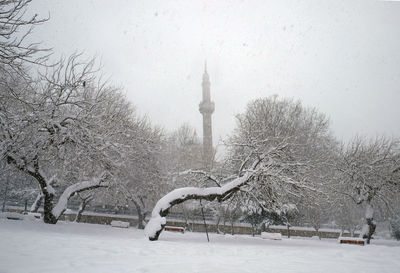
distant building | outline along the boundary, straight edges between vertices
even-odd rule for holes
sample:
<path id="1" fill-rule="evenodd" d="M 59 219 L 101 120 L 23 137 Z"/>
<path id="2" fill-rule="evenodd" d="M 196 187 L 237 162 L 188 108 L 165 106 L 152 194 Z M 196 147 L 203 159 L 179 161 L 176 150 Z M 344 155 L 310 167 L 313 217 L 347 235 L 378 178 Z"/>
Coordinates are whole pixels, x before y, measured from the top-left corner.
<path id="1" fill-rule="evenodd" d="M 210 90 L 210 83 L 209 76 L 207 72 L 207 67 L 205 64 L 205 69 L 203 74 L 202 87 L 202 100 L 199 105 L 199 110 L 203 117 L 203 162 L 205 170 L 210 171 L 213 165 L 214 155 L 212 140 L 212 115 L 215 109 L 215 104 L 211 101 Z"/>

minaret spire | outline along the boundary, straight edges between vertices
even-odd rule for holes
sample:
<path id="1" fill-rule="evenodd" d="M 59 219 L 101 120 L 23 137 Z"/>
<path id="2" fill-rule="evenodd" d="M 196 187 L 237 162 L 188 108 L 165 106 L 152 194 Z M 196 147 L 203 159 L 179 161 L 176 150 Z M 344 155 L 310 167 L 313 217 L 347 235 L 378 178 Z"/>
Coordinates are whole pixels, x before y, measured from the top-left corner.
<path id="1" fill-rule="evenodd" d="M 212 121 L 211 116 L 215 109 L 215 104 L 211 101 L 209 76 L 207 72 L 207 61 L 205 61 L 205 65 L 204 69 L 202 85 L 202 96 L 203 100 L 199 105 L 199 110 L 203 117 L 203 154 L 204 170 L 210 171 L 212 167 L 213 163 L 214 155 L 212 143 Z"/>

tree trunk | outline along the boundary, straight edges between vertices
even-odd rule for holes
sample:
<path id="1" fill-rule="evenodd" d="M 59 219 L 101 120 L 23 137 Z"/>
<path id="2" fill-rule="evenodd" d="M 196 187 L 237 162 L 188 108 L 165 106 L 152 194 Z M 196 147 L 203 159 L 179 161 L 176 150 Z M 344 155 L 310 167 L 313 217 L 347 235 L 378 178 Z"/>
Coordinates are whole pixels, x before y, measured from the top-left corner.
<path id="1" fill-rule="evenodd" d="M 107 172 L 103 172 L 98 179 L 93 179 L 89 181 L 85 181 L 77 183 L 67 187 L 62 194 L 59 199 L 56 205 L 54 207 L 53 201 L 55 192 L 51 181 L 47 181 L 40 171 L 39 162 L 37 156 L 33 161 L 33 169 L 28 168 L 20 166 L 15 159 L 11 156 L 7 154 L 7 163 L 12 164 L 20 170 L 36 179 L 36 180 L 40 186 L 44 199 L 44 215 L 43 219 L 45 223 L 52 224 L 56 224 L 59 218 L 67 208 L 67 203 L 70 197 L 76 193 L 101 187 L 106 187 L 105 182 L 107 180 L 108 174 Z"/>
<path id="2" fill-rule="evenodd" d="M 144 229 L 145 227 L 145 215 L 140 212 L 142 211 L 138 211 L 138 229 Z"/>
<path id="3" fill-rule="evenodd" d="M 320 241 L 321 239 L 321 235 L 319 231 L 319 228 L 315 228 L 317 235 L 319 239 Z"/>
<path id="4" fill-rule="evenodd" d="M 49 193 L 45 194 L 44 195 L 44 215 L 43 219 L 45 223 L 50 224 L 56 224 L 58 220 L 58 218 L 54 216 L 53 211 L 52 213 L 53 207 L 53 203 L 54 195 L 52 194 L 47 194 Z"/>
<path id="5" fill-rule="evenodd" d="M 219 228 L 220 220 L 221 220 L 221 216 L 219 215 L 217 216 L 216 227 L 216 232 L 217 234 L 221 234 L 221 232 Z"/>
<path id="6" fill-rule="evenodd" d="M 78 222 L 77 223 L 81 221 L 82 214 L 86 208 L 86 207 L 93 199 L 93 195 L 89 195 L 89 196 L 82 198 L 81 196 L 82 201 L 80 205 L 76 216 L 74 222 Z"/>
<path id="7" fill-rule="evenodd" d="M 19 165 L 14 157 L 7 155 L 7 162 L 13 165 L 20 170 L 36 179 L 40 187 L 43 194 L 44 200 L 44 222 L 51 224 L 56 224 L 58 219 L 52 214 L 53 206 L 54 193 L 52 190 L 51 185 L 48 184 L 44 176 L 41 174 L 38 160 L 37 156 L 33 161 L 33 170 Z"/>
<path id="8" fill-rule="evenodd" d="M 370 244 L 370 241 L 375 231 L 376 227 L 376 225 L 373 220 L 374 209 L 373 208 L 370 200 L 368 200 L 366 206 L 365 219 L 366 217 L 366 223 L 360 235 L 361 238 L 367 239 L 367 244 Z"/>
<path id="9" fill-rule="evenodd" d="M 376 224 L 374 223 L 373 218 L 369 218 L 371 219 L 366 219 L 367 224 L 369 227 L 368 233 L 366 235 L 367 240 L 367 244 L 370 244 L 370 239 L 371 241 L 372 236 L 374 233 L 376 228 Z"/>
<path id="10" fill-rule="evenodd" d="M 207 237 L 208 242 L 209 242 L 209 238 L 207 226 L 204 213 L 203 207 L 201 202 L 201 198 L 200 200 L 201 212 L 204 224 L 205 230 Z"/>
<path id="11" fill-rule="evenodd" d="M 82 214 L 84 210 L 85 205 L 84 204 L 82 201 L 81 205 L 80 205 L 75 218 L 74 221 L 74 222 L 79 223 L 81 220 Z"/>
<path id="12" fill-rule="evenodd" d="M 140 204 L 136 200 L 132 198 L 131 200 L 135 207 L 138 215 L 138 224 L 137 228 L 140 229 L 144 229 L 145 227 L 145 220 L 146 212 L 143 213 Z"/>
<path id="13" fill-rule="evenodd" d="M 41 193 L 40 192 L 32 205 L 30 209 L 30 212 L 36 213 L 40 207 L 42 203 L 43 199 L 43 194 Z"/>
<path id="14" fill-rule="evenodd" d="M 226 229 L 227 231 L 226 224 L 226 214 L 224 213 L 223 229 L 225 231 L 222 233 L 226 234 Z"/>
<path id="15" fill-rule="evenodd" d="M 184 206 L 182 206 L 182 214 L 184 218 L 185 222 L 185 226 L 184 224 L 186 230 L 191 231 L 190 224 L 188 216 L 188 212 L 187 214 L 186 210 Z"/>
<path id="16" fill-rule="evenodd" d="M 3 212 L 5 212 L 5 209 L 7 197 L 8 191 L 9 179 L 7 176 L 6 182 L 4 194 L 3 198 L 2 211 Z"/>

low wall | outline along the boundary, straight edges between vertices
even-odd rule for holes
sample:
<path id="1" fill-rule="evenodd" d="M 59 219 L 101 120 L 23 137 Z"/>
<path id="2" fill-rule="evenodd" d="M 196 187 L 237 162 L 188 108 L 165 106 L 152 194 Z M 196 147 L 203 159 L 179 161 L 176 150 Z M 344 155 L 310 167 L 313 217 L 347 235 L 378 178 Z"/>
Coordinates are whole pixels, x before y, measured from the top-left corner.
<path id="1" fill-rule="evenodd" d="M 284 236 L 288 236 L 289 232 L 290 236 L 309 237 L 318 236 L 322 238 L 337 238 L 340 236 L 352 237 L 349 232 L 343 232 L 341 235 L 341 230 L 333 229 L 321 229 L 317 232 L 315 229 L 306 227 L 292 227 L 288 230 L 286 226 L 270 226 L 262 232 L 280 233 Z M 233 227 L 233 234 L 252 234 L 253 230 L 250 225 L 240 224 L 236 223 Z M 195 232 L 205 232 L 205 228 L 204 223 L 196 222 L 198 223 L 189 223 L 186 227 Z M 218 228 L 219 233 L 223 233 L 232 234 L 232 229 L 231 225 L 219 225 Z M 184 221 L 174 220 L 167 220 L 167 225 L 185 227 Z M 215 233 L 217 232 L 217 226 L 213 223 L 207 223 L 207 228 L 208 232 Z M 260 235 L 261 231 L 259 230 L 255 231 L 255 235 Z M 353 236 L 358 237 L 360 233 L 355 233 Z"/>
<path id="2" fill-rule="evenodd" d="M 86 223 L 110 225 L 113 220 L 129 222 L 131 227 L 136 227 L 138 223 L 138 218 L 135 216 L 106 214 L 87 212 L 82 214 L 80 222 Z M 233 227 L 230 224 L 226 225 L 220 224 L 217 229 L 217 224 L 207 221 L 207 231 L 211 233 L 217 233 L 236 234 L 253 234 L 253 230 L 249 224 L 239 223 L 235 223 Z M 313 228 L 303 227 L 290 227 L 290 236 L 306 237 L 319 236 L 322 238 L 338 238 L 340 235 L 340 230 L 330 229 L 320 229 L 318 233 Z M 203 221 L 197 221 L 186 223 L 182 220 L 178 219 L 171 219 L 167 217 L 167 225 L 172 226 L 184 227 L 188 230 L 195 232 L 205 232 L 205 227 Z M 284 236 L 288 236 L 288 230 L 286 226 L 270 226 L 264 230 L 265 232 L 280 233 Z M 67 221 L 74 221 L 77 212 L 69 211 L 60 217 L 60 220 Z M 22 212 L 23 209 L 12 208 L 6 210 L 16 212 Z M 344 232 L 342 236 L 350 237 L 350 233 Z M 254 234 L 260 235 L 261 231 L 257 230 Z M 358 238 L 358 232 L 354 235 Z"/>
<path id="3" fill-rule="evenodd" d="M 188 230 L 195 232 L 205 232 L 205 229 L 204 222 L 197 222 L 185 224 L 185 222 L 180 220 L 168 220 L 168 217 L 167 219 L 167 225 L 184 227 Z M 221 233 L 232 234 L 232 229 L 231 225 L 219 225 L 217 231 L 217 225 L 214 223 L 205 222 L 207 223 L 207 231 L 213 233 Z M 252 234 L 252 228 L 248 225 L 243 224 L 235 223 L 233 227 L 233 234 Z"/>
<path id="4" fill-rule="evenodd" d="M 319 236 L 322 238 L 337 238 L 340 236 L 351 237 L 350 233 L 345 231 L 341 234 L 341 230 L 331 229 L 321 229 L 317 232 L 315 229 L 303 227 L 291 227 L 288 232 L 287 227 L 283 226 L 271 226 L 266 229 L 266 232 L 279 233 L 281 233 L 283 237 L 284 236 L 288 236 L 289 233 L 291 237 L 292 236 L 307 237 Z M 357 237 L 359 236 L 359 233 L 355 233 L 354 236 Z"/>
<path id="5" fill-rule="evenodd" d="M 129 225 L 134 227 L 138 225 L 138 219 L 135 217 L 126 216 L 122 215 L 112 215 L 90 214 L 85 214 L 85 213 L 81 215 L 81 217 L 80 222 L 84 223 L 99 224 L 110 225 L 113 220 L 121 221 L 130 223 L 131 224 Z M 60 216 L 60 220 L 69 221 L 74 221 L 76 216 L 75 212 L 74 214 L 64 214 L 61 218 Z"/>

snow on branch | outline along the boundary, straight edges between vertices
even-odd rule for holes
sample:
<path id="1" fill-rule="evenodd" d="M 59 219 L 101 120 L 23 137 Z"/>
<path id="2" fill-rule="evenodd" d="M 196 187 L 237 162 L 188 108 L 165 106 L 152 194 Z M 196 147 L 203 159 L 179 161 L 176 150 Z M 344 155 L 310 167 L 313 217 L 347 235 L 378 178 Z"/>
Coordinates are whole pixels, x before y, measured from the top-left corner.
<path id="1" fill-rule="evenodd" d="M 197 175 L 201 175 L 208 179 L 212 181 L 219 187 L 221 187 L 221 182 L 218 178 L 211 174 L 202 170 L 194 170 L 190 169 L 178 173 L 178 175 L 184 175 L 188 174 Z"/>
<path id="2" fill-rule="evenodd" d="M 67 203 L 70 197 L 71 197 L 76 193 L 101 187 L 106 187 L 108 186 L 107 179 L 106 180 L 107 176 L 108 175 L 104 174 L 99 177 L 95 178 L 92 179 L 92 180 L 80 182 L 67 187 L 59 199 L 57 205 L 53 208 L 52 213 L 56 218 L 60 217 L 62 214 L 67 208 Z"/>
<path id="3" fill-rule="evenodd" d="M 150 220 L 146 226 L 145 231 L 146 236 L 151 240 L 157 240 L 166 223 L 166 216 L 168 215 L 169 209 L 175 205 L 182 203 L 188 200 L 205 200 L 212 201 L 216 199 L 220 201 L 229 195 L 237 191 L 250 180 L 253 172 L 249 171 L 242 176 L 237 178 L 221 187 L 198 188 L 194 187 L 187 187 L 174 190 L 166 195 L 158 201 L 152 212 L 152 215 Z"/>
<path id="4" fill-rule="evenodd" d="M 0 63 L 7 67 L 6 72 L 12 70 L 22 72 L 22 63 L 44 64 L 50 54 L 50 49 L 40 49 L 38 43 L 28 41 L 29 37 L 32 33 L 34 26 L 39 25 L 47 21 L 49 18 L 40 19 L 37 14 L 28 16 L 27 14 L 28 6 L 32 0 L 10 0 L 6 1 L 0 1 L 0 36 L 1 40 L 0 47 Z"/>

